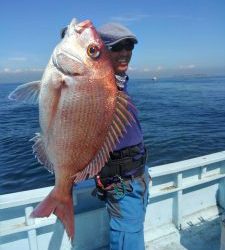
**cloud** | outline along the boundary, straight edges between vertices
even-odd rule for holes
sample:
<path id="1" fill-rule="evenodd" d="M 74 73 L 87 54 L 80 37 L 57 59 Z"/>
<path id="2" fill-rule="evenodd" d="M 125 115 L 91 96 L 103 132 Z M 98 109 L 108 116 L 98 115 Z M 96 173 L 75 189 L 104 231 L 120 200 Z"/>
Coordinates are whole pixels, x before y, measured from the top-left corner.
<path id="1" fill-rule="evenodd" d="M 110 18 L 111 20 L 112 21 L 126 23 L 135 22 L 140 21 L 144 19 L 151 18 L 164 19 L 175 20 L 180 21 L 178 20 L 191 21 L 202 21 L 204 20 L 202 17 L 189 15 L 167 15 L 149 14 L 125 14 L 121 16 L 114 16 Z"/>
<path id="2" fill-rule="evenodd" d="M 142 20 L 146 18 L 150 17 L 150 15 L 142 14 L 134 15 L 129 14 L 121 16 L 117 16 L 111 17 L 112 22 L 113 21 L 120 22 L 134 22 Z"/>
<path id="3" fill-rule="evenodd" d="M 4 73 L 7 74 L 13 74 L 22 73 L 37 72 L 43 72 L 44 69 L 40 68 L 35 68 L 19 69 L 15 69 L 5 68 L 1 70 L 0 69 L 0 74 Z"/>
<path id="4" fill-rule="evenodd" d="M 3 73 L 7 73 L 11 71 L 10 70 L 9 68 L 5 68 L 1 71 L 0 70 L 0 74 L 2 71 Z"/>
<path id="5" fill-rule="evenodd" d="M 8 58 L 9 61 L 25 61 L 28 59 L 25 57 L 11 57 L 13 58 Z"/>
<path id="6" fill-rule="evenodd" d="M 129 72 L 135 73 L 139 72 L 137 73 L 145 72 L 146 73 L 151 71 L 150 68 L 147 67 L 141 68 L 133 66 L 129 66 L 128 71 L 129 69 Z"/>
<path id="7" fill-rule="evenodd" d="M 157 65 L 156 71 L 162 71 L 164 69 L 160 64 L 158 67 Z"/>
<path id="8" fill-rule="evenodd" d="M 160 19 L 164 19 L 178 21 L 204 21 L 204 18 L 203 18 L 199 16 L 187 15 L 183 15 L 179 14 L 177 15 L 170 14 L 166 15 L 152 15 L 152 17 Z"/>
<path id="9" fill-rule="evenodd" d="M 143 68 L 143 72 L 149 72 L 152 71 L 148 68 Z"/>
<path id="10" fill-rule="evenodd" d="M 129 66 L 128 70 L 131 71 L 136 71 L 138 69 L 136 67 L 130 66 Z"/>
<path id="11" fill-rule="evenodd" d="M 181 65 L 180 64 L 179 69 L 185 69 L 183 70 L 189 69 L 193 69 L 197 67 L 193 64 L 189 64 L 191 65 Z"/>
<path id="12" fill-rule="evenodd" d="M 40 80 L 42 76 L 44 68 L 24 68 L 26 69 L 20 68 L 15 69 L 9 68 L 2 68 L 4 69 L 0 69 L 0 83 L 21 83 L 28 82 L 36 80 Z"/>
<path id="13" fill-rule="evenodd" d="M 159 66 L 155 68 L 147 67 L 149 66 L 141 67 L 129 66 L 129 72 L 136 73 L 145 73 L 143 74 L 149 73 L 151 74 L 158 73 L 164 70 L 165 69 L 161 66 Z"/>

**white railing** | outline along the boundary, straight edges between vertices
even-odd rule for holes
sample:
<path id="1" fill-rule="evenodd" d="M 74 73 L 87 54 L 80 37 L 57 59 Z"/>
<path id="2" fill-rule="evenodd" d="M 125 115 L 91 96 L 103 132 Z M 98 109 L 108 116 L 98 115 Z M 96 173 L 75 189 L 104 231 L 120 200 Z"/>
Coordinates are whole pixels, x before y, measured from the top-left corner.
<path id="1" fill-rule="evenodd" d="M 187 190 L 197 189 L 201 190 L 201 186 L 205 185 L 206 186 L 211 184 L 218 185 L 216 201 L 215 204 L 205 202 L 202 207 L 202 209 L 206 209 L 212 205 L 218 205 L 220 208 L 225 209 L 225 151 L 220 152 L 212 154 L 187 160 L 169 164 L 159 166 L 151 169 L 150 173 L 153 179 L 152 185 L 150 188 L 150 195 L 152 199 L 158 197 L 163 196 L 162 199 L 166 199 L 166 196 L 172 195 L 174 202 L 172 222 L 180 229 L 183 225 L 183 210 L 182 206 L 183 202 L 183 193 Z M 207 197 L 207 193 L 203 192 L 204 197 Z M 169 176 L 173 176 L 173 178 L 169 178 Z M 191 208 L 189 212 L 191 215 Z"/>
<path id="2" fill-rule="evenodd" d="M 218 207 L 225 209 L 225 151 L 217 153 L 183 161 L 159 166 L 151 168 L 149 172 L 152 178 L 150 189 L 150 203 L 147 209 L 145 225 L 146 240 L 150 240 L 160 236 L 164 233 L 155 231 L 155 236 L 152 229 L 160 228 L 163 225 L 174 225 L 179 229 L 184 228 L 188 217 L 201 211 L 213 211 L 214 215 L 218 214 Z M 3 195 L 0 196 L 0 211 L 1 215 L 0 234 L 0 244 L 2 240 L 2 249 L 16 249 L 16 241 L 20 242 L 19 244 L 24 244 L 23 249 L 28 249 L 34 250 L 41 249 L 50 249 L 49 242 L 52 236 L 53 232 L 47 232 L 45 247 L 39 238 L 41 233 L 37 234 L 37 230 L 49 226 L 61 223 L 56 223 L 56 218 L 53 214 L 48 218 L 31 219 L 29 215 L 32 211 L 34 205 L 45 197 L 53 187 L 49 187 L 39 189 Z M 84 234 L 90 238 L 90 244 L 95 248 L 99 248 L 107 244 L 107 227 L 108 219 L 102 203 L 100 206 L 80 214 L 76 215 L 77 231 L 78 236 L 75 249 L 86 249 L 84 244 L 88 244 L 88 240 L 86 236 L 82 236 L 82 230 L 86 230 Z M 75 209 L 80 203 L 81 197 L 87 196 L 89 201 L 93 187 L 91 180 L 89 186 L 74 191 L 74 197 Z M 26 232 L 29 244 L 27 248 L 25 243 L 21 243 L 16 236 L 14 235 Z M 96 230 L 88 233 L 91 224 L 96 223 L 96 228 L 101 228 L 101 230 Z M 93 240 L 97 238 L 101 239 L 95 246 Z M 50 230 L 58 230 L 53 226 Z M 213 215 L 206 212 L 207 216 Z M 66 237 L 63 233 L 62 240 Z M 52 250 L 55 247 L 53 243 Z M 82 227 L 81 231 L 77 230 Z"/>

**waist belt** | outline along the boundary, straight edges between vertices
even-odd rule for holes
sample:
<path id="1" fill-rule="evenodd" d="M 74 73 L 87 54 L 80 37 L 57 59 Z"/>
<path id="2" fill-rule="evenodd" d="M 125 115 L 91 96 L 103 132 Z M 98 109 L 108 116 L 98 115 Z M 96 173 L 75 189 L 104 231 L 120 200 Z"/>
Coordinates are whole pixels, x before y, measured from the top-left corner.
<path id="1" fill-rule="evenodd" d="M 128 147 L 118 151 L 116 151 L 110 154 L 110 159 L 102 169 L 100 173 L 99 174 L 100 178 L 105 178 L 117 176 L 121 176 L 122 178 L 126 178 L 135 177 L 142 174 L 144 171 L 144 167 L 146 160 L 146 151 L 145 147 L 140 144 L 130 147 Z"/>
<path id="2" fill-rule="evenodd" d="M 117 151 L 115 151 L 111 153 L 110 154 L 110 158 L 111 160 L 115 160 L 122 159 L 128 157 L 133 157 L 139 155 L 137 154 L 141 154 L 144 153 L 145 149 L 143 144 L 141 143 L 136 145 L 128 147 L 127 147 Z"/>

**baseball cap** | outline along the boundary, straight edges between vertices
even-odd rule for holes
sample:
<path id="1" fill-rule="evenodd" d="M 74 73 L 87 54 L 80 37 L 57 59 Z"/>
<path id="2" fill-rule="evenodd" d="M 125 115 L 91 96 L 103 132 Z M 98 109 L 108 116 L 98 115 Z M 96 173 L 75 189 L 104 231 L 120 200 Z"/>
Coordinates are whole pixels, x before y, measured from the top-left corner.
<path id="1" fill-rule="evenodd" d="M 138 42 L 137 37 L 126 27 L 118 23 L 108 23 L 97 29 L 97 30 L 101 38 L 105 44 L 105 45 L 110 46 L 115 44 L 123 40 L 128 39 L 132 40 L 135 44 Z"/>

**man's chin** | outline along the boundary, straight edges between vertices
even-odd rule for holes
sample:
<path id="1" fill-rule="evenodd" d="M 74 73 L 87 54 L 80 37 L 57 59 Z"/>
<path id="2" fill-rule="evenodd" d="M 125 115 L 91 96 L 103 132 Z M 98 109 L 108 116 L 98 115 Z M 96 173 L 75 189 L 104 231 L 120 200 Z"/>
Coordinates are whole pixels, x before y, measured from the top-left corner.
<path id="1" fill-rule="evenodd" d="M 120 73 L 125 73 L 128 69 L 128 65 L 127 64 L 125 65 L 119 65 L 117 68 L 117 72 Z"/>

